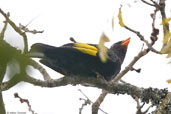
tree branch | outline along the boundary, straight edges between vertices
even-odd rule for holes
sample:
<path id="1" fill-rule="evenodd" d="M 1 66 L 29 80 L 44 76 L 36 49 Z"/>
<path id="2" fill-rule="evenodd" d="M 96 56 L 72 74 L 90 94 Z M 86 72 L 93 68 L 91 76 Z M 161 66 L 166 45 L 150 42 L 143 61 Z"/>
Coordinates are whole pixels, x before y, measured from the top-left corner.
<path id="1" fill-rule="evenodd" d="M 8 20 L 8 22 L 16 32 L 22 36 L 24 41 L 24 53 L 27 53 L 28 51 L 28 44 L 27 37 L 24 31 L 23 33 L 18 26 L 17 28 L 17 26 L 14 22 L 10 20 L 7 14 L 0 8 L 0 12 L 5 18 L 7 22 Z"/>
<path id="2" fill-rule="evenodd" d="M 27 82 L 36 86 L 46 87 L 50 87 L 50 88 L 54 87 L 58 87 L 65 86 L 70 84 L 76 86 L 74 85 L 87 83 L 89 84 L 94 86 L 92 87 L 96 87 L 100 89 L 105 90 L 110 93 L 115 94 L 126 94 L 131 96 L 135 96 L 140 99 L 142 100 L 140 101 L 147 103 L 151 102 L 154 105 L 158 105 L 161 101 L 167 95 L 168 91 L 167 89 L 148 88 L 140 88 L 130 84 L 126 83 L 125 84 L 121 83 L 115 84 L 112 82 L 107 82 L 103 80 L 99 79 L 86 77 L 74 76 L 68 76 L 58 79 L 54 80 L 50 80 L 44 81 L 33 78 L 29 76 L 23 76 L 26 77 L 23 81 Z"/>
<path id="3" fill-rule="evenodd" d="M 43 76 L 44 80 L 51 80 L 52 79 L 48 73 L 40 64 L 33 60 L 31 58 L 28 63 L 28 65 L 31 65 L 32 66 L 40 72 Z"/>
<path id="4" fill-rule="evenodd" d="M 32 34 L 43 33 L 45 31 L 41 30 L 43 31 L 38 31 L 34 29 L 35 30 L 30 30 L 27 28 L 28 27 L 21 24 L 19 24 L 19 28 L 25 32 L 32 33 Z"/>
<path id="5" fill-rule="evenodd" d="M 92 108 L 92 114 L 97 114 L 101 103 L 105 100 L 104 99 L 108 93 L 107 91 L 103 90 L 102 91 L 102 92 L 95 102 L 93 103 Z"/>
<path id="6" fill-rule="evenodd" d="M 22 103 L 26 103 L 28 107 L 28 109 L 32 114 L 36 114 L 34 110 L 32 108 L 28 99 L 24 99 L 20 97 L 18 93 L 14 93 L 14 97 L 17 98 L 19 98 L 19 101 Z"/>
<path id="7" fill-rule="evenodd" d="M 6 113 L 4 105 L 4 103 L 2 95 L 2 91 L 0 89 L 0 114 L 5 114 Z"/>
<path id="8" fill-rule="evenodd" d="M 159 6 L 159 8 L 162 18 L 162 20 L 167 19 L 165 11 L 165 1 L 167 0 L 160 0 L 159 3 L 160 8 Z M 165 37 L 166 35 L 169 31 L 169 25 L 167 24 L 163 24 L 163 32 Z"/>
<path id="9" fill-rule="evenodd" d="M 140 58 L 144 56 L 151 50 L 151 51 L 156 53 L 159 54 L 160 54 L 160 52 L 154 49 L 152 46 L 155 42 L 157 39 L 158 32 L 157 30 L 159 29 L 155 29 L 154 25 L 155 21 L 155 16 L 157 11 L 158 11 L 157 8 L 154 12 L 152 19 L 153 19 L 152 25 L 152 29 L 151 38 L 152 36 L 155 37 L 155 40 L 152 40 L 152 43 L 150 43 L 146 40 L 145 39 L 143 35 L 141 35 L 141 33 L 129 27 L 124 24 L 124 26 L 123 27 L 128 30 L 134 33 L 139 37 L 141 41 L 145 42 L 148 48 L 143 50 L 144 51 L 140 51 L 137 56 L 134 57 L 134 58 L 126 68 L 125 66 L 125 69 L 116 76 L 112 81 L 112 82 L 117 83 L 128 71 L 132 70 L 133 66 Z M 107 91 L 103 91 L 101 95 L 99 96 L 94 105 L 97 106 L 99 107 L 102 102 L 107 94 Z M 92 109 L 92 110 L 96 110 L 96 112 L 98 112 L 97 108 L 98 109 L 96 106 L 96 109 Z M 96 114 L 98 113 L 93 113 Z"/>
<path id="10" fill-rule="evenodd" d="M 9 81 L 1 83 L 0 85 L 0 89 L 1 91 L 5 91 L 9 89 L 17 84 L 22 81 L 23 77 L 22 79 L 22 76 L 25 78 L 22 74 L 17 74 L 13 76 L 12 79 L 9 80 Z"/>
<path id="11" fill-rule="evenodd" d="M 155 6 L 155 5 L 148 2 L 144 0 L 141 0 L 142 2 L 150 6 L 156 7 Z"/>
<path id="12" fill-rule="evenodd" d="M 162 103 L 159 105 L 156 111 L 156 114 L 170 114 L 171 112 L 171 108 L 168 110 L 166 110 L 166 108 L 171 107 L 171 93 L 168 93 L 166 97 L 164 98 L 166 99 L 163 99 Z"/>
<path id="13" fill-rule="evenodd" d="M 0 34 L 0 40 L 3 40 L 4 38 L 4 36 L 8 23 L 7 21 L 4 21 L 4 26 Z"/>

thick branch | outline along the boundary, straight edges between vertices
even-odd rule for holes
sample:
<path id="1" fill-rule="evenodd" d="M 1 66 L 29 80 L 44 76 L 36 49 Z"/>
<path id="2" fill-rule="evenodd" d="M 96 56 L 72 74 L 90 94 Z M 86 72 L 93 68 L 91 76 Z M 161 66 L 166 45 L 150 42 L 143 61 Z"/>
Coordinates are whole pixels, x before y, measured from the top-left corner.
<path id="1" fill-rule="evenodd" d="M 140 99 L 142 100 L 142 102 L 148 103 L 151 101 L 152 104 L 154 105 L 158 105 L 161 101 L 167 95 L 167 91 L 166 89 L 148 88 L 141 88 L 134 86 L 130 84 L 124 83 L 126 84 L 121 83 L 115 84 L 111 82 L 107 82 L 103 80 L 94 78 L 83 77 L 77 76 L 72 76 L 74 77 L 68 76 L 64 77 L 59 79 L 53 80 L 44 81 L 32 78 L 33 77 L 27 76 L 23 76 L 25 77 L 24 81 L 32 84 L 36 86 L 47 87 L 51 87 L 49 88 L 56 87 L 65 86 L 70 84 L 73 85 L 88 83 L 89 84 L 94 86 L 92 87 L 96 87 L 105 90 L 110 93 L 115 94 L 127 94 L 131 96 L 135 96 Z M 7 88 L 2 88 L 2 90 L 6 89 Z"/>
<path id="2" fill-rule="evenodd" d="M 22 74 L 17 74 L 13 76 L 12 79 L 8 80 L 10 81 L 4 82 L 0 85 L 0 89 L 1 91 L 5 91 L 9 89 L 17 84 L 22 81 Z M 23 75 L 23 77 L 24 77 L 24 76 Z"/>
<path id="3" fill-rule="evenodd" d="M 167 95 L 167 91 L 166 89 L 148 88 L 141 88 L 125 83 L 124 84 L 122 83 L 115 84 L 111 82 L 107 82 L 101 79 L 91 78 L 76 76 L 70 77 L 72 76 L 67 76 L 59 79 L 53 80 L 44 81 L 32 78 L 33 77 L 27 76 L 22 76 L 24 81 L 32 84 L 37 86 L 44 87 L 51 87 L 49 88 L 56 87 L 65 86 L 70 84 L 73 85 L 88 83 L 89 84 L 94 86 L 92 87 L 96 87 L 106 91 L 109 93 L 116 94 L 127 94 L 131 96 L 135 96 L 140 99 L 142 100 L 140 101 L 147 103 L 151 102 L 152 104 L 157 106 L 157 105 L 161 103 L 162 99 Z M 9 89 L 11 86 L 11 84 L 14 85 L 13 83 L 5 83 L 8 85 L 4 86 L 1 85 L 1 90 L 3 91 Z M 17 84 L 19 82 L 18 80 Z M 5 85 L 4 83 L 3 85 Z M 170 97 L 169 99 L 171 99 Z"/>

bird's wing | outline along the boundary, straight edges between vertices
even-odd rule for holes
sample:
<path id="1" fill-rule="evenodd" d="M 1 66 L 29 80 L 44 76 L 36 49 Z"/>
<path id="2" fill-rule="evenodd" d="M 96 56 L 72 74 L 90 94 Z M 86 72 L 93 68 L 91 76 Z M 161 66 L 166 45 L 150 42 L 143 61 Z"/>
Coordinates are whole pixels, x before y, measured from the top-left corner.
<path id="1" fill-rule="evenodd" d="M 64 75 L 67 75 L 67 73 L 62 69 L 56 65 L 55 65 L 49 61 L 42 59 L 41 58 L 40 62 L 50 68 Z"/>

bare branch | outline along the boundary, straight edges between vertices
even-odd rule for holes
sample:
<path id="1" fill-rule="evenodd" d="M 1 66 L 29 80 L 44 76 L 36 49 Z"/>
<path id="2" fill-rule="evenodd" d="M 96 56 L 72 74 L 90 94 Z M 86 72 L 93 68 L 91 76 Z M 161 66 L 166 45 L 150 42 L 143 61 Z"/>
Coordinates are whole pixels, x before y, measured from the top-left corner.
<path id="1" fill-rule="evenodd" d="M 51 80 L 52 79 L 48 73 L 40 64 L 35 61 L 31 59 L 30 59 L 28 64 L 32 66 L 40 72 L 43 76 L 44 80 Z"/>
<path id="2" fill-rule="evenodd" d="M 143 108 L 145 104 L 144 102 L 141 106 L 140 103 L 140 102 L 138 98 L 137 97 L 133 97 L 134 101 L 135 100 L 137 104 L 137 110 L 136 114 L 147 114 L 147 113 L 152 106 L 151 104 L 145 111 L 142 111 L 142 107 Z"/>
<path id="3" fill-rule="evenodd" d="M 74 85 L 87 83 L 89 84 L 94 86 L 92 87 L 96 87 L 106 91 L 109 93 L 116 94 L 127 94 L 131 96 L 135 96 L 140 99 L 141 99 L 142 102 L 149 103 L 151 100 L 152 105 L 153 105 L 157 106 L 167 94 L 168 93 L 167 89 L 148 88 L 139 88 L 130 84 L 126 83 L 120 83 L 114 84 L 111 82 L 107 82 L 103 80 L 95 78 L 91 78 L 76 76 L 67 76 L 59 79 L 53 80 L 49 80 L 45 81 L 39 80 L 29 76 L 30 75 L 25 74 L 25 76 L 20 76 L 23 77 L 23 81 L 27 82 L 36 86 L 45 87 L 51 87 L 49 88 L 56 87 L 65 86 L 70 84 L 76 86 Z M 5 86 L 2 86 L 6 84 L 1 84 L 1 88 L 1 92 L 2 91 L 9 89 L 10 85 L 8 85 L 10 83 L 6 83 L 8 84 Z M 171 99 L 170 97 L 169 99 Z"/>
<path id="4" fill-rule="evenodd" d="M 20 23 L 19 26 L 19 28 L 25 32 L 28 32 L 33 34 L 42 33 L 44 32 L 44 30 L 40 31 L 34 30 L 36 29 L 32 30 L 30 30 L 26 27 L 28 26 L 25 26 Z"/>
<path id="5" fill-rule="evenodd" d="M 95 85 L 92 87 L 96 87 L 106 91 L 113 94 L 127 94 L 131 96 L 136 96 L 136 97 L 141 99 L 143 103 L 144 102 L 149 104 L 150 100 L 153 105 L 158 105 L 163 98 L 167 95 L 168 91 L 167 89 L 148 88 L 139 88 L 130 84 L 126 83 L 127 84 L 122 83 L 114 84 L 111 82 L 107 82 L 99 79 L 86 77 L 74 76 L 66 76 L 62 78 L 54 80 L 43 81 L 36 79 L 33 78 L 29 76 L 24 76 L 24 81 L 34 85 L 36 86 L 47 87 L 51 87 L 49 88 L 56 87 L 65 86 L 70 84 L 76 86 L 74 85 L 87 83 L 91 85 Z"/>
<path id="6" fill-rule="evenodd" d="M 19 96 L 18 93 L 14 93 L 14 97 L 16 98 L 20 98 L 19 99 L 21 103 L 26 103 L 28 107 L 28 109 L 32 114 L 36 114 L 34 110 L 32 109 L 28 99 L 24 99 Z"/>
<path id="7" fill-rule="evenodd" d="M 10 80 L 6 82 L 0 83 L 0 89 L 1 91 L 5 91 L 9 89 L 23 80 L 22 79 L 21 76 L 22 78 L 22 74 L 17 74 L 13 76 L 11 80 L 10 78 Z"/>
<path id="8" fill-rule="evenodd" d="M 145 42 L 148 47 L 148 49 L 144 49 L 144 51 L 140 51 L 136 57 L 134 57 L 134 58 L 126 68 L 115 77 L 112 81 L 114 83 L 118 83 L 118 82 L 129 70 L 133 70 L 133 69 L 138 72 L 140 72 L 141 69 L 136 70 L 136 69 L 133 68 L 133 66 L 138 60 L 149 52 L 149 50 L 150 50 L 156 53 L 160 54 L 160 52 L 154 49 L 152 46 L 156 40 L 153 41 L 151 45 L 147 40 L 146 41 L 143 35 L 141 35 L 141 33 L 137 31 L 132 29 L 124 24 L 124 26 L 123 27 L 132 32 L 136 34 L 140 39 L 141 40 L 144 42 Z M 92 111 L 95 111 L 95 113 L 93 114 L 97 114 L 98 111 L 96 107 L 99 107 L 102 102 L 107 94 L 107 92 L 105 91 L 103 91 L 94 104 L 96 106 L 92 107 Z M 158 34 L 157 35 L 155 29 L 154 28 L 152 33 L 154 33 L 154 30 L 155 32 L 155 36 L 159 35 Z M 155 18 L 152 19 L 154 20 L 152 26 L 153 24 L 153 28 L 154 26 Z"/>
<path id="9" fill-rule="evenodd" d="M 145 49 L 145 50 L 138 53 L 138 55 L 134 57 L 134 58 L 126 68 L 125 66 L 125 69 L 116 76 L 112 81 L 113 83 L 114 81 L 114 83 L 119 81 L 128 71 L 132 69 L 133 65 L 142 57 L 148 53 L 147 49 Z"/>
<path id="10" fill-rule="evenodd" d="M 125 28 L 130 31 L 134 33 L 139 37 L 141 41 L 145 42 L 145 43 L 149 49 L 153 52 L 158 53 L 156 54 L 161 54 L 161 53 L 152 47 L 152 43 L 151 45 L 147 40 L 146 41 L 143 35 L 141 35 L 141 33 L 137 31 L 132 29 L 129 27 L 125 25 Z"/>
<path id="11" fill-rule="evenodd" d="M 162 20 L 167 19 L 167 17 L 165 11 L 165 1 L 167 0 L 160 0 L 159 3 L 160 8 L 159 8 L 162 18 Z M 168 32 L 169 30 L 169 25 L 167 24 L 163 24 L 163 29 L 164 35 L 165 37 Z"/>
<path id="12" fill-rule="evenodd" d="M 28 51 L 28 44 L 27 37 L 25 33 L 21 31 L 19 27 L 17 27 L 15 23 L 9 19 L 8 14 L 6 14 L 0 7 L 0 12 L 5 18 L 7 22 L 8 20 L 8 22 L 16 32 L 22 36 L 24 40 L 24 53 L 27 53 Z"/>
<path id="13" fill-rule="evenodd" d="M 79 91 L 83 94 L 84 98 L 85 96 L 87 100 L 85 100 L 85 103 L 89 101 L 89 105 L 90 103 L 94 105 L 94 103 L 86 96 L 88 95 L 85 95 L 79 88 Z M 98 107 L 97 106 L 97 110 L 99 110 L 103 112 L 105 114 L 107 114 L 105 111 Z M 82 105 L 81 109 L 83 109 L 83 106 L 85 105 Z M 94 114 L 94 113 L 93 112 L 93 114 Z"/>
<path id="14" fill-rule="evenodd" d="M 103 90 L 102 91 L 102 92 L 95 102 L 93 103 L 92 108 L 92 114 L 98 114 L 98 110 L 101 104 L 108 93 L 107 91 Z M 103 112 L 106 114 L 108 113 Z"/>
<path id="15" fill-rule="evenodd" d="M 84 97 L 86 97 L 86 99 L 82 98 L 79 99 L 84 101 L 84 102 L 81 107 L 80 109 L 79 107 L 79 114 L 81 114 L 84 107 L 85 106 L 89 104 L 89 106 L 92 102 L 82 91 L 81 89 L 78 89 L 79 92 L 83 94 Z"/>
<path id="16" fill-rule="evenodd" d="M 155 5 L 144 0 L 141 0 L 142 2 L 150 6 L 156 7 L 155 6 Z"/>
<path id="17" fill-rule="evenodd" d="M 3 40 L 4 39 L 4 35 L 7 27 L 8 21 L 4 21 L 4 26 L 0 34 L 0 40 Z M 9 18 L 9 13 L 7 15 Z"/>
<path id="18" fill-rule="evenodd" d="M 81 98 L 79 99 L 84 101 L 84 102 L 81 107 L 80 109 L 79 107 L 79 114 L 81 114 L 84 107 L 85 106 L 89 104 L 90 104 L 90 103 L 89 99 L 85 99 Z"/>

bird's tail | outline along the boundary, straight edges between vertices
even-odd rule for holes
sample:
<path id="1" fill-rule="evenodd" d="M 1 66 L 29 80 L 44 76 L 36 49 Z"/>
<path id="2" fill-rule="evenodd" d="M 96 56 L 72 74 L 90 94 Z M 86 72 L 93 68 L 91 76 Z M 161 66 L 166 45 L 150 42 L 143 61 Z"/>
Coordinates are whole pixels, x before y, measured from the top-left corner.
<path id="1" fill-rule="evenodd" d="M 32 45 L 30 50 L 28 54 L 28 56 L 36 58 L 44 58 L 45 55 L 44 55 L 46 51 L 49 51 L 47 50 L 52 48 L 53 47 L 45 44 L 39 43 L 37 43 Z"/>

